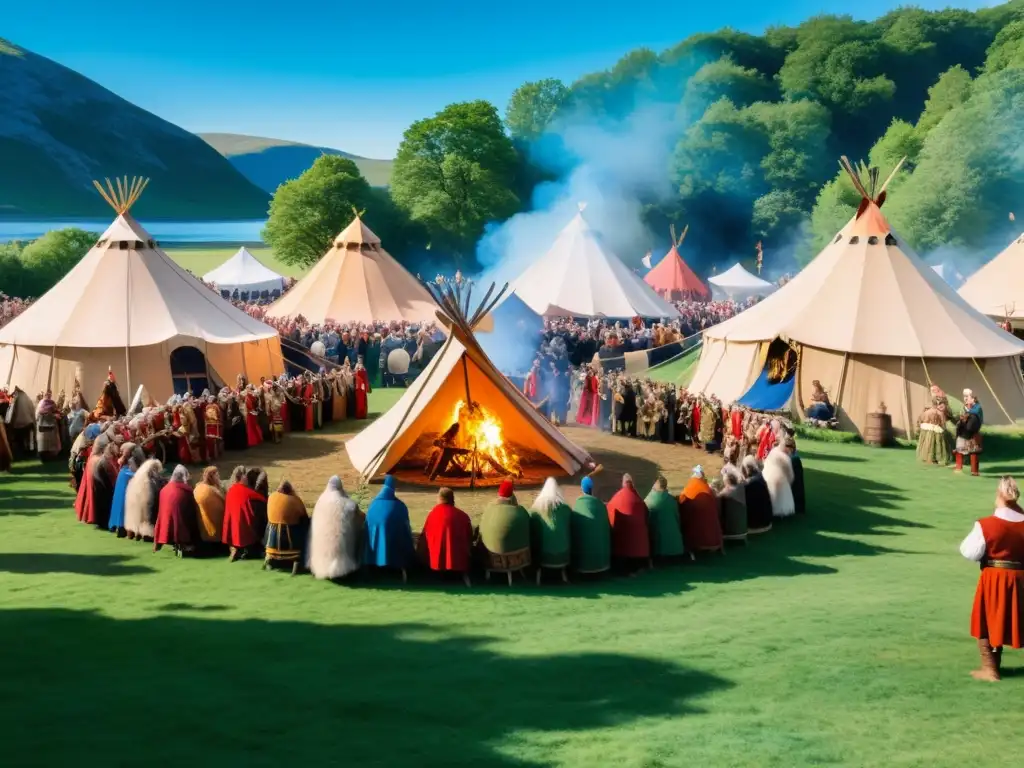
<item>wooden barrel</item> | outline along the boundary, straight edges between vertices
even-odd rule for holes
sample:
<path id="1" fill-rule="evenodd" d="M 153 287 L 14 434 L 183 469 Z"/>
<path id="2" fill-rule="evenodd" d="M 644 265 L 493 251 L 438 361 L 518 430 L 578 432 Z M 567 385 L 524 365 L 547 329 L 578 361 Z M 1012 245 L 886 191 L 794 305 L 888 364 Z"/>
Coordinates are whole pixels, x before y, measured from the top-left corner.
<path id="1" fill-rule="evenodd" d="M 894 438 L 891 413 L 868 413 L 863 438 L 865 444 L 882 447 L 888 447 L 894 445 Z"/>

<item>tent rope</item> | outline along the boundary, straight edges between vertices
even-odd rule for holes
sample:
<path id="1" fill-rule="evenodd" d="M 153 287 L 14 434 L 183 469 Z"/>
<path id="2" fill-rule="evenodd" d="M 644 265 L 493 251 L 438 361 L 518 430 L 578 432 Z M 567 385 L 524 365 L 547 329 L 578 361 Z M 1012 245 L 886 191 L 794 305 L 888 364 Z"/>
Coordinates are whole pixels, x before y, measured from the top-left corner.
<path id="1" fill-rule="evenodd" d="M 997 404 L 1010 424 L 1014 424 L 1015 420 L 1010 415 L 995 392 L 987 378 L 982 368 L 975 358 L 971 357 L 972 361 L 981 376 L 989 391 L 992 395 Z"/>

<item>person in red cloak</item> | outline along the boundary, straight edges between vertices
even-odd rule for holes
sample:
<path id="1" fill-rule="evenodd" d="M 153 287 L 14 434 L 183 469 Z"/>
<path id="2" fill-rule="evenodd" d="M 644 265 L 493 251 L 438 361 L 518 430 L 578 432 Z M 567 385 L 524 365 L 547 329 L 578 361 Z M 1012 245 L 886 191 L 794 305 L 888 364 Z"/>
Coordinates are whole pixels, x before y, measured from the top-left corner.
<path id="1" fill-rule="evenodd" d="M 461 573 L 466 584 L 470 585 L 469 576 L 471 552 L 473 540 L 473 528 L 469 516 L 455 506 L 454 492 L 450 488 L 442 487 L 438 493 L 438 502 L 428 514 L 419 541 L 420 553 L 432 571 Z"/>
<path id="2" fill-rule="evenodd" d="M 186 468 L 179 464 L 172 473 L 171 479 L 159 492 L 158 511 L 154 533 L 154 551 L 158 551 L 165 545 L 172 546 L 176 555 L 180 557 L 193 551 L 199 540 L 198 521 L 198 507 L 196 503 L 193 490 L 189 484 L 189 475 Z"/>
<path id="3" fill-rule="evenodd" d="M 695 397 L 692 404 L 691 418 L 692 430 L 692 442 L 694 447 L 699 447 L 699 439 L 698 437 L 700 429 L 701 418 L 700 403 L 699 398 Z"/>
<path id="4" fill-rule="evenodd" d="M 259 423 L 258 412 L 258 401 L 255 393 L 251 387 L 247 387 L 244 392 L 245 419 L 247 439 L 247 446 L 251 448 L 262 443 L 263 441 L 262 429 Z"/>
<path id="5" fill-rule="evenodd" d="M 102 451 L 95 452 L 88 459 L 78 491 L 75 505 L 76 515 L 79 522 L 94 525 L 102 530 L 107 530 L 113 498 L 113 494 L 117 473 L 116 465 L 118 454 L 117 448 L 109 443 Z"/>
<path id="6" fill-rule="evenodd" d="M 306 372 L 301 387 L 301 398 L 304 408 L 304 427 L 305 431 L 313 431 L 315 426 L 315 421 L 314 386 L 310 375 Z"/>
<path id="7" fill-rule="evenodd" d="M 719 501 L 706 481 L 702 467 L 698 465 L 692 469 L 692 476 L 679 498 L 680 508 L 680 519 L 683 532 L 684 543 L 689 552 L 704 551 L 724 551 L 724 539 L 721 525 Z"/>
<path id="8" fill-rule="evenodd" d="M 622 486 L 606 505 L 612 534 L 612 556 L 627 565 L 643 567 L 650 559 L 650 543 L 648 523 L 649 511 L 647 506 L 636 490 L 630 474 L 623 474 Z"/>
<path id="9" fill-rule="evenodd" d="M 758 432 L 758 446 L 757 457 L 758 461 L 763 462 L 771 451 L 775 446 L 777 441 L 777 432 L 776 430 L 778 422 L 774 420 L 764 422 Z"/>
<path id="10" fill-rule="evenodd" d="M 731 428 L 731 433 L 734 439 L 738 441 L 741 441 L 743 437 L 743 411 L 739 407 L 734 405 L 729 416 L 729 421 Z"/>
<path id="11" fill-rule="evenodd" d="M 531 402 L 535 404 L 539 402 L 541 398 L 541 384 L 539 372 L 540 368 L 540 360 L 534 360 L 530 371 L 527 375 L 524 382 L 524 393 Z"/>
<path id="12" fill-rule="evenodd" d="M 588 367 L 576 417 L 577 424 L 586 426 L 597 427 L 599 420 L 600 404 L 599 383 L 595 372 L 592 367 Z"/>
<path id="13" fill-rule="evenodd" d="M 356 409 L 355 416 L 358 420 L 367 418 L 368 412 L 368 395 L 371 391 L 368 374 L 362 363 L 357 363 L 355 370 L 355 399 Z"/>
<path id="14" fill-rule="evenodd" d="M 260 506 L 265 507 L 267 499 L 248 486 L 246 482 L 246 469 L 239 465 L 232 474 L 232 484 L 226 493 L 222 535 L 222 542 L 230 547 L 230 561 L 235 561 L 244 557 L 260 543 L 262 534 L 260 522 Z"/>

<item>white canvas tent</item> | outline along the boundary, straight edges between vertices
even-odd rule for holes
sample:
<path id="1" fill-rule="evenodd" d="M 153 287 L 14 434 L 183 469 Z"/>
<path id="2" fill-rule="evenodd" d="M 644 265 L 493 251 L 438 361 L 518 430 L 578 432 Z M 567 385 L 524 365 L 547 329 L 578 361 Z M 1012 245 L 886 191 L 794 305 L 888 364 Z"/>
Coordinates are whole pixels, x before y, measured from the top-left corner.
<path id="1" fill-rule="evenodd" d="M 454 405 L 461 400 L 479 402 L 498 417 L 506 441 L 540 456 L 570 475 L 593 463 L 592 458 L 541 415 L 530 401 L 498 371 L 478 343 L 472 329 L 490 311 L 483 303 L 473 318 L 468 318 L 469 312 L 457 311 L 457 301 L 449 288 L 443 311 L 437 314 L 450 329 L 450 335 L 442 348 L 396 404 L 387 412 L 346 443 L 345 447 L 353 466 L 368 480 L 381 478 L 395 467 L 425 433 L 432 434 L 443 432 L 451 425 Z"/>
<path id="2" fill-rule="evenodd" d="M 371 323 L 400 321 L 423 323 L 435 321 L 436 304 L 425 287 L 382 248 L 381 240 L 357 217 L 338 235 L 330 249 L 302 279 L 268 309 L 267 316 L 273 318 L 302 316 L 312 323 L 322 323 L 326 321 Z"/>
<path id="3" fill-rule="evenodd" d="M 243 246 L 229 259 L 213 270 L 205 274 L 202 279 L 205 283 L 214 285 L 221 290 L 257 293 L 284 289 L 285 278 L 264 265 L 259 261 Z"/>
<path id="4" fill-rule="evenodd" d="M 550 250 L 531 265 L 512 284 L 512 291 L 535 312 L 545 316 L 560 316 L 626 318 L 637 316 L 656 318 L 679 317 L 678 310 L 658 294 L 618 258 L 607 250 L 585 220 L 581 210 L 557 237 Z"/>
<path id="5" fill-rule="evenodd" d="M 204 379 L 212 384 L 233 383 L 240 372 L 251 380 L 278 375 L 284 370 L 278 333 L 225 301 L 170 259 L 128 211 L 145 186 L 144 180 L 123 180 L 118 191 L 99 189 L 119 215 L 84 258 L 55 286 L 18 317 L 0 330 L 0 386 L 17 386 L 33 394 L 48 389 L 71 393 L 76 379 L 87 396 L 106 379 L 109 367 L 128 393 L 143 385 L 156 400 L 163 402 L 174 393 L 175 380 Z M 174 367 L 184 356 L 191 362 L 188 371 Z"/>
<path id="6" fill-rule="evenodd" d="M 737 263 L 721 274 L 709 278 L 708 282 L 711 287 L 712 299 L 718 301 L 730 300 L 737 302 L 744 302 L 751 298 L 770 295 L 778 287 L 750 273 L 741 264 Z"/>
<path id="7" fill-rule="evenodd" d="M 987 423 L 1013 423 L 1024 416 L 1024 387 L 1018 362 L 1024 345 L 966 303 L 893 232 L 879 207 L 885 198 L 885 184 L 877 193 L 864 187 L 860 175 L 846 162 L 845 166 L 864 198 L 857 213 L 816 258 L 790 282 L 762 302 L 704 333 L 703 351 L 690 390 L 713 393 L 726 402 L 742 401 L 777 385 L 765 380 L 773 348 L 795 359 L 795 371 L 787 381 L 790 391 L 784 408 L 799 418 L 809 403 L 813 380 L 819 380 L 836 406 L 841 427 L 861 433 L 869 418 L 884 403 L 897 435 L 915 436 L 919 414 L 931 401 L 929 387 L 934 383 L 956 399 L 964 388 L 971 388 L 984 404 Z"/>
<path id="8" fill-rule="evenodd" d="M 963 283 L 959 290 L 960 296 L 981 313 L 1000 321 L 1009 319 L 1015 331 L 1024 328 L 1024 233 L 994 258 L 982 267 Z"/>

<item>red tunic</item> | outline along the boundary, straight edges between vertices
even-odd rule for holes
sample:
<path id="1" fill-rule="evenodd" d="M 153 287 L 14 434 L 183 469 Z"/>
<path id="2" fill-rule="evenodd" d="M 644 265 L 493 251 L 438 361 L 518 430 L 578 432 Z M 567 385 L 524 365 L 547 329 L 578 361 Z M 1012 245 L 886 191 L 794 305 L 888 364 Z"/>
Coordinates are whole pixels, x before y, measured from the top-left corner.
<path id="1" fill-rule="evenodd" d="M 588 373 L 585 380 L 579 407 L 576 416 L 576 424 L 588 426 L 597 426 L 600 412 L 599 404 L 598 383 L 596 376 Z"/>
<path id="2" fill-rule="evenodd" d="M 693 401 L 691 417 L 693 439 L 696 440 L 700 430 L 701 416 L 699 401 Z"/>
<path id="3" fill-rule="evenodd" d="M 622 487 L 607 504 L 607 508 L 612 534 L 612 553 L 613 557 L 634 558 L 648 558 L 650 554 L 650 545 L 648 525 L 649 511 L 646 504 L 633 487 Z"/>
<path id="4" fill-rule="evenodd" d="M 368 395 L 371 391 L 368 375 L 364 367 L 355 372 L 355 416 L 358 420 L 367 418 L 368 410 Z"/>
<path id="5" fill-rule="evenodd" d="M 307 383 L 302 390 L 302 400 L 305 407 L 304 411 L 305 427 L 305 431 L 313 431 L 314 427 L 314 407 L 313 403 L 314 389 L 312 383 Z"/>
<path id="6" fill-rule="evenodd" d="M 222 542 L 233 547 L 247 547 L 259 542 L 261 537 L 259 529 L 261 527 L 258 512 L 254 504 L 266 504 L 266 498 L 250 489 L 243 483 L 235 483 L 229 488 L 225 498 L 225 510 L 223 522 Z"/>
<path id="7" fill-rule="evenodd" d="M 470 558 L 473 535 L 472 524 L 468 515 L 453 505 L 445 504 L 438 504 L 431 510 L 426 519 L 421 536 L 425 544 L 428 564 L 431 569 L 437 571 L 446 571 L 467 572 L 470 567 Z"/>
<path id="8" fill-rule="evenodd" d="M 527 376 L 524 383 L 524 393 L 530 401 L 535 401 L 538 391 L 538 377 L 535 371 L 531 371 Z"/>
<path id="9" fill-rule="evenodd" d="M 116 481 L 116 469 L 100 456 L 90 456 L 86 463 L 76 498 L 75 508 L 77 518 L 80 522 L 105 528 L 109 519 L 114 485 Z"/>
<path id="10" fill-rule="evenodd" d="M 159 492 L 158 512 L 154 533 L 154 549 L 158 549 L 160 545 L 187 545 L 196 543 L 199 539 L 198 530 L 198 509 L 192 488 L 186 483 L 171 481 Z"/>
<path id="11" fill-rule="evenodd" d="M 1003 568 L 985 567 L 983 561 L 974 601 L 971 620 L 971 633 L 973 637 L 988 640 L 993 648 L 1008 645 L 1014 648 L 1021 648 L 1024 642 L 1024 570 Z M 993 515 L 979 521 L 986 544 L 986 560 L 998 560 L 1024 564 L 1024 522 L 1009 522 Z"/>
<path id="12" fill-rule="evenodd" d="M 723 549 L 723 536 L 720 519 L 719 504 L 707 481 L 693 476 L 688 483 L 679 498 L 680 506 L 680 516 L 685 546 L 688 551 L 711 551 Z"/>
<path id="13" fill-rule="evenodd" d="M 734 409 L 730 415 L 730 420 L 732 435 L 737 441 L 742 440 L 743 436 L 743 412 L 738 409 Z"/>
<path id="14" fill-rule="evenodd" d="M 244 403 L 245 401 L 246 416 L 245 416 L 247 439 L 247 446 L 252 447 L 261 444 L 263 441 L 262 430 L 259 423 L 257 412 L 258 406 L 257 399 L 254 393 L 246 391 Z"/>
<path id="15" fill-rule="evenodd" d="M 221 456 L 223 447 L 223 419 L 220 407 L 215 404 L 208 404 L 204 411 L 206 451 L 206 455 L 210 461 L 215 461 Z"/>
<path id="16" fill-rule="evenodd" d="M 770 425 L 763 425 L 759 431 L 758 440 L 757 460 L 763 461 L 775 446 L 775 433 Z"/>

